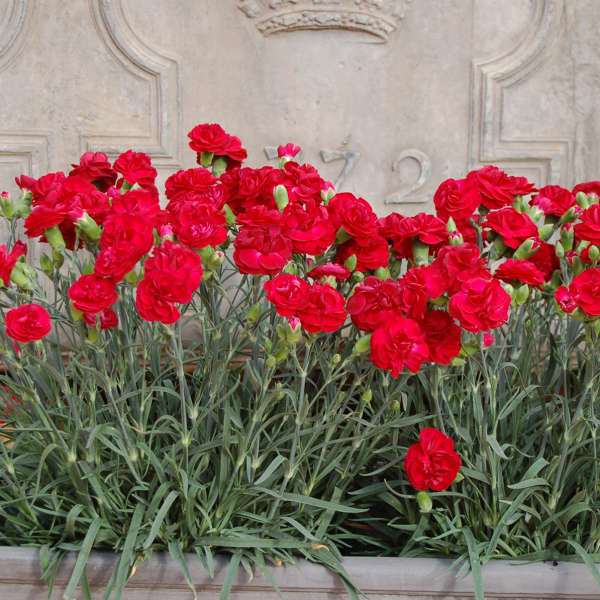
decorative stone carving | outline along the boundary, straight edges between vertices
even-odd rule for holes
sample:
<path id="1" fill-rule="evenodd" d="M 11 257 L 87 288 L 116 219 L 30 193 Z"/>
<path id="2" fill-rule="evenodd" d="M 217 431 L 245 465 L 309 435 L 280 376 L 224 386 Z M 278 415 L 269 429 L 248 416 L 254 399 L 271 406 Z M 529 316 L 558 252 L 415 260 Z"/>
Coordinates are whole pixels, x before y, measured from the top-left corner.
<path id="1" fill-rule="evenodd" d="M 181 101 L 179 67 L 178 61 L 174 58 L 160 54 L 143 43 L 128 22 L 121 0 L 89 0 L 91 12 L 95 27 L 109 52 L 119 60 L 124 68 L 147 82 L 150 87 L 150 133 L 145 137 L 133 137 L 116 134 L 98 134 L 84 133 L 81 137 L 81 151 L 103 151 L 112 156 L 117 155 L 131 147 L 149 154 L 156 166 L 179 167 L 181 160 Z"/>
<path id="2" fill-rule="evenodd" d="M 504 91 L 533 74 L 550 56 L 550 51 L 564 27 L 565 0 L 533 0 L 531 16 L 525 37 L 517 47 L 500 56 L 482 60 L 473 60 L 471 159 L 472 168 L 491 163 L 513 169 L 521 167 L 536 173 L 535 180 L 538 185 L 557 184 L 569 186 L 573 183 L 573 139 L 508 139 L 503 133 Z"/>
<path id="3" fill-rule="evenodd" d="M 8 66 L 20 52 L 23 46 L 33 10 L 33 4 L 32 0 L 7 0 L 8 6 L 5 10 L 6 17 L 3 23 L 0 23 L 0 72 Z"/>
<path id="4" fill-rule="evenodd" d="M 408 189 L 391 193 L 385 199 L 385 204 L 422 204 L 432 201 L 433 193 L 426 193 L 414 194 L 424 187 L 430 178 L 431 174 L 431 160 L 429 156 L 423 152 L 417 149 L 407 149 L 399 154 L 392 164 L 392 170 L 397 171 L 404 160 L 412 160 L 416 162 L 419 167 L 419 174 L 417 180 L 410 185 Z"/>
<path id="5" fill-rule="evenodd" d="M 258 30 L 265 35 L 281 32 L 286 32 L 305 29 L 342 29 L 365 32 L 379 37 L 382 42 L 386 41 L 390 33 L 394 31 L 403 17 L 407 6 L 413 0 L 239 0 L 239 9 L 248 17 L 253 19 Z"/>

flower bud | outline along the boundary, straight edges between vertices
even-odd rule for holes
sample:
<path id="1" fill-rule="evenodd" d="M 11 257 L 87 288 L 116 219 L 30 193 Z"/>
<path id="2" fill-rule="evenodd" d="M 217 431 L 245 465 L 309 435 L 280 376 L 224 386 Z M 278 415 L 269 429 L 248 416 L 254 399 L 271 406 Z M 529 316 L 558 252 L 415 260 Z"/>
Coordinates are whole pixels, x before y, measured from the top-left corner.
<path id="1" fill-rule="evenodd" d="M 226 171 L 227 167 L 227 159 L 222 156 L 217 156 L 214 160 L 212 166 L 212 172 L 214 177 L 219 177 Z"/>
<path id="2" fill-rule="evenodd" d="M 365 404 L 369 404 L 371 402 L 373 394 L 371 389 L 367 389 L 362 393 L 361 398 L 361 402 Z"/>
<path id="3" fill-rule="evenodd" d="M 533 238 L 529 238 L 522 243 L 516 250 L 514 253 L 514 258 L 521 259 L 526 259 L 528 258 L 537 252 L 538 247 L 535 247 L 535 241 Z"/>
<path id="4" fill-rule="evenodd" d="M 575 221 L 578 217 L 581 211 L 576 207 L 571 207 L 560 217 L 559 222 L 561 224 L 566 224 Z"/>
<path id="5" fill-rule="evenodd" d="M 577 246 L 577 247 L 576 251 L 578 255 L 581 255 L 584 250 L 589 246 L 591 242 L 587 240 L 582 240 Z"/>
<path id="6" fill-rule="evenodd" d="M 321 198 L 324 205 L 327 206 L 329 202 L 333 197 L 336 193 L 334 186 L 330 184 L 328 185 L 332 186 L 325 190 L 321 190 Z"/>
<path id="7" fill-rule="evenodd" d="M 92 241 L 96 241 L 100 239 L 101 232 L 100 228 L 96 222 L 86 213 L 88 212 L 83 211 L 81 216 L 76 219 L 76 224 L 80 230 L 84 233 L 87 238 Z"/>
<path id="8" fill-rule="evenodd" d="M 574 274 L 577 275 L 581 274 L 584 270 L 584 266 L 579 256 L 575 256 L 572 260 L 572 266 Z"/>
<path id="9" fill-rule="evenodd" d="M 545 241 L 549 239 L 551 236 L 554 230 L 554 226 L 551 224 L 546 224 L 540 227 L 539 228 L 539 235 L 541 239 Z"/>
<path id="10" fill-rule="evenodd" d="M 529 206 L 525 211 L 531 219 L 532 221 L 536 222 L 540 220 L 544 216 L 544 212 L 537 206 Z"/>
<path id="11" fill-rule="evenodd" d="M 44 234 L 48 242 L 55 251 L 61 252 L 66 249 L 66 245 L 63 236 L 57 225 L 53 227 L 45 230 Z"/>
<path id="12" fill-rule="evenodd" d="M 95 343 L 97 342 L 99 337 L 97 328 L 95 327 L 88 327 L 88 334 L 87 338 L 90 343 Z"/>
<path id="13" fill-rule="evenodd" d="M 424 491 L 419 491 L 416 496 L 417 502 L 421 512 L 427 513 L 431 512 L 433 505 L 431 497 Z"/>
<path id="14" fill-rule="evenodd" d="M 465 365 L 466 363 L 465 359 L 458 357 L 454 357 L 451 361 L 450 365 L 457 367 L 461 367 Z"/>
<path id="15" fill-rule="evenodd" d="M 10 280 L 14 283 L 20 288 L 24 290 L 31 290 L 32 286 L 30 276 L 32 270 L 35 279 L 35 272 L 26 263 L 19 261 L 14 265 L 10 275 Z"/>
<path id="16" fill-rule="evenodd" d="M 391 401 L 389 407 L 391 411 L 398 411 L 400 408 L 400 402 L 396 399 L 395 399 Z"/>
<path id="17" fill-rule="evenodd" d="M 339 244 L 342 244 L 352 239 L 352 236 L 348 233 L 347 233 L 343 227 L 340 227 L 337 233 L 336 240 Z"/>
<path id="18" fill-rule="evenodd" d="M 289 261 L 285 266 L 282 271 L 284 273 L 293 275 L 297 275 L 298 271 L 298 267 L 295 262 Z"/>
<path id="19" fill-rule="evenodd" d="M 591 245 L 588 251 L 588 255 L 591 261 L 594 262 L 598 261 L 600 257 L 600 249 L 595 245 Z"/>
<path id="20" fill-rule="evenodd" d="M 413 260 L 415 265 L 419 266 L 428 264 L 429 252 L 429 245 L 425 244 L 416 238 L 412 242 L 412 246 Z"/>
<path id="21" fill-rule="evenodd" d="M 561 242 L 563 247 L 566 252 L 572 250 L 574 241 L 574 230 L 572 226 L 568 227 L 569 228 L 563 227 L 561 230 Z"/>
<path id="22" fill-rule="evenodd" d="M 575 199 L 578 205 L 584 210 L 586 210 L 591 205 L 589 197 L 583 192 L 582 193 L 581 191 L 576 194 Z"/>
<path id="23" fill-rule="evenodd" d="M 14 206 L 12 201 L 8 193 L 3 191 L 0 195 L 0 212 L 4 217 L 9 218 L 13 217 L 14 211 Z"/>
<path id="24" fill-rule="evenodd" d="M 55 250 L 53 250 L 52 255 L 53 263 L 55 268 L 59 269 L 63 264 L 64 262 L 64 256 L 59 252 Z"/>
<path id="25" fill-rule="evenodd" d="M 462 234 L 458 231 L 454 232 L 449 234 L 449 245 L 452 246 L 459 246 L 463 244 L 464 242 L 464 238 Z"/>
<path id="26" fill-rule="evenodd" d="M 284 208 L 289 204 L 289 198 L 287 190 L 285 186 L 280 184 L 274 187 L 273 194 L 277 206 L 280 212 L 283 212 Z"/>
<path id="27" fill-rule="evenodd" d="M 555 245 L 555 253 L 558 258 L 561 259 L 565 257 L 565 250 L 563 244 L 559 240 Z"/>
<path id="28" fill-rule="evenodd" d="M 384 281 L 390 278 L 390 273 L 388 269 L 382 267 L 378 267 L 378 268 L 374 270 L 374 275 L 379 279 L 383 281 Z"/>
<path id="29" fill-rule="evenodd" d="M 513 298 L 517 306 L 523 305 L 528 299 L 530 290 L 528 285 L 525 284 L 516 289 Z"/>
<path id="30" fill-rule="evenodd" d="M 336 353 L 332 356 L 331 361 L 332 365 L 335 366 L 340 363 L 341 359 L 341 355 L 338 353 Z"/>
<path id="31" fill-rule="evenodd" d="M 246 320 L 249 325 L 254 325 L 259 319 L 262 313 L 261 303 L 257 302 L 251 306 L 248 312 Z"/>
<path id="32" fill-rule="evenodd" d="M 214 157 L 214 153 L 212 152 L 201 152 L 200 158 L 200 162 L 202 167 L 207 168 L 211 167 Z"/>
<path id="33" fill-rule="evenodd" d="M 125 275 L 124 279 L 129 283 L 134 286 L 138 283 L 138 279 L 137 274 L 135 269 L 133 269 Z"/>
<path id="34" fill-rule="evenodd" d="M 357 263 L 357 258 L 356 254 L 351 254 L 344 262 L 344 267 L 350 271 L 354 271 L 356 269 Z"/>
<path id="35" fill-rule="evenodd" d="M 94 264 L 92 260 L 88 259 L 83 262 L 81 269 L 83 275 L 84 274 L 90 274 L 94 273 Z"/>
<path id="36" fill-rule="evenodd" d="M 75 322 L 80 321 L 83 319 L 83 313 L 80 311 L 76 309 L 71 305 L 70 308 L 70 312 L 72 317 Z"/>
<path id="37" fill-rule="evenodd" d="M 226 220 L 226 224 L 227 226 L 231 226 L 235 224 L 236 220 L 236 216 L 235 215 L 228 204 L 223 205 L 223 210 L 225 214 Z"/>
<path id="38" fill-rule="evenodd" d="M 14 206 L 14 216 L 18 218 L 26 218 L 31 212 L 32 193 L 28 191 L 23 191 L 20 197 Z"/>
<path id="39" fill-rule="evenodd" d="M 279 325 L 277 329 L 278 337 L 283 341 L 290 345 L 294 345 L 301 339 L 302 332 L 300 320 L 296 317 L 289 317 L 284 325 Z"/>
<path id="40" fill-rule="evenodd" d="M 518 212 L 521 213 L 525 212 L 528 207 L 527 206 L 524 202 L 523 196 L 521 195 L 517 195 L 513 197 L 515 198 L 514 199 L 512 207 Z"/>
<path id="41" fill-rule="evenodd" d="M 42 270 L 48 277 L 52 277 L 54 271 L 54 267 L 52 259 L 45 253 L 41 253 L 40 258 L 40 265 Z"/>
<path id="42" fill-rule="evenodd" d="M 355 354 L 362 354 L 370 350 L 370 346 L 371 334 L 363 336 L 359 338 L 355 344 L 353 349 Z"/>
<path id="43" fill-rule="evenodd" d="M 265 362 L 265 364 L 267 367 L 268 368 L 275 368 L 277 364 L 277 360 L 276 357 L 271 355 L 272 356 L 269 356 Z"/>
<path id="44" fill-rule="evenodd" d="M 358 283 L 362 282 L 365 278 L 365 274 L 359 271 L 354 271 L 351 276 L 351 281 L 354 283 Z"/>

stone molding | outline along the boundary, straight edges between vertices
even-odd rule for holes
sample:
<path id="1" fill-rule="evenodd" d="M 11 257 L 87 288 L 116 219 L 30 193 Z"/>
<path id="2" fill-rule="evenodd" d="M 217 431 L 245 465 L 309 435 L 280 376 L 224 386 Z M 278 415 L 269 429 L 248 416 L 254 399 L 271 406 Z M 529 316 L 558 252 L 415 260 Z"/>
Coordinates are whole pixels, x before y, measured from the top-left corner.
<path id="1" fill-rule="evenodd" d="M 369 33 L 377 37 L 383 42 L 387 40 L 390 33 L 396 30 L 405 13 L 407 5 L 414 0 L 239 0 L 238 7 L 247 17 L 253 20 L 258 31 L 267 36 L 276 33 L 304 30 L 340 29 Z"/>
<path id="2" fill-rule="evenodd" d="M 501 167 L 524 167 L 537 171 L 536 182 L 541 186 L 550 184 L 573 185 L 573 139 L 540 138 L 524 139 L 510 139 L 503 135 L 504 90 L 528 78 L 549 58 L 553 46 L 564 29 L 565 17 L 565 0 L 533 0 L 531 16 L 526 33 L 520 44 L 505 54 L 487 59 L 473 61 L 472 111 L 470 153 L 471 168 L 476 168 L 484 164 L 492 163 Z"/>
<path id="3" fill-rule="evenodd" d="M 27 36 L 27 32 L 31 21 L 31 16 L 33 12 L 33 0 L 4 0 L 8 3 L 7 18 L 3 25 L 0 22 L 0 72 L 10 65 L 16 57 L 20 54 Z"/>
<path id="4" fill-rule="evenodd" d="M 127 18 L 123 5 L 123 0 L 89 0 L 90 10 L 94 25 L 107 49 L 121 64 L 123 68 L 146 82 L 149 86 L 150 108 L 150 132 L 143 137 L 114 134 L 83 133 L 80 138 L 81 152 L 90 151 L 103 151 L 113 158 L 130 147 L 149 154 L 156 166 L 177 167 L 181 164 L 181 140 L 182 122 L 181 87 L 179 59 L 161 54 L 147 46 L 135 33 Z"/>
<path id="5" fill-rule="evenodd" d="M 47 172 L 49 167 L 49 146 L 50 134 L 41 134 L 38 132 L 28 133 L 24 132 L 16 133 L 0 132 L 0 165 L 5 164 L 20 164 L 20 173 L 26 173 L 34 177 L 39 177 Z"/>

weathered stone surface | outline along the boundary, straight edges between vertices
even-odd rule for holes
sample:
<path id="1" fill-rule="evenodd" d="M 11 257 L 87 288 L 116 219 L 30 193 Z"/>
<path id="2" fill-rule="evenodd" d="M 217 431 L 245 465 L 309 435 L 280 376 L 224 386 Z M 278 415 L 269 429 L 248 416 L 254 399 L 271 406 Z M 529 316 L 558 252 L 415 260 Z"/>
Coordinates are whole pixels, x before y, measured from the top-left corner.
<path id="1" fill-rule="evenodd" d="M 185 135 L 197 122 L 220 122 L 227 130 L 240 136 L 248 149 L 250 166 L 266 162 L 265 149 L 291 140 L 304 147 L 303 159 L 316 165 L 328 179 L 370 200 L 381 214 L 396 209 L 409 214 L 428 208 L 437 185 L 446 177 L 461 177 L 472 167 L 493 162 L 513 174 L 526 175 L 541 185 L 554 182 L 564 185 L 598 177 L 600 117 L 596 101 L 600 85 L 600 42 L 595 32 L 600 10 L 597 0 L 504 0 L 500 11 L 496 0 L 202 0 L 94 0 L 58 4 L 55 0 L 3 0 L 0 13 L 0 188 L 15 189 L 11 179 L 22 172 L 38 175 L 48 170 L 67 170 L 85 149 L 106 150 L 113 156 L 130 147 L 151 153 L 163 180 L 175 169 L 194 165 L 194 154 L 187 148 Z"/>

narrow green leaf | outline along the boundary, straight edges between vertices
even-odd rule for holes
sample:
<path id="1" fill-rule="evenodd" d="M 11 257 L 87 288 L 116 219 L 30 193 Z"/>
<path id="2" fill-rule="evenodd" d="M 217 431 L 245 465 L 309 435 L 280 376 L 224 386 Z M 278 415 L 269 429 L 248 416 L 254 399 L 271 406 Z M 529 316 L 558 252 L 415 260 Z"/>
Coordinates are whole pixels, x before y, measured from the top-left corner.
<path id="1" fill-rule="evenodd" d="M 102 518 L 96 517 L 90 526 L 83 541 L 72 573 L 63 595 L 64 600 L 71 600 L 71 597 L 80 580 L 96 537 L 102 523 Z"/>
<path id="2" fill-rule="evenodd" d="M 161 526 L 172 504 L 178 496 L 178 492 L 171 491 L 165 499 L 154 520 L 147 538 L 143 545 L 143 549 L 148 549 L 151 545 L 158 534 Z"/>
<path id="3" fill-rule="evenodd" d="M 575 550 L 589 569 L 595 580 L 600 587 L 600 572 L 590 556 L 580 544 L 572 540 L 567 539 L 566 542 L 570 544 Z"/>
<path id="4" fill-rule="evenodd" d="M 170 541 L 168 545 L 169 552 L 172 558 L 179 564 L 187 584 L 192 592 L 195 600 L 198 598 L 196 589 L 194 585 L 180 544 L 178 541 Z"/>
<path id="5" fill-rule="evenodd" d="M 136 507 L 129 527 L 127 533 L 117 570 L 115 584 L 116 588 L 115 593 L 115 600 L 121 600 L 122 593 L 128 577 L 130 568 L 133 563 L 135 545 L 144 513 L 145 505 L 139 502 Z"/>
<path id="6" fill-rule="evenodd" d="M 470 566 L 473 575 L 475 598 L 477 600 L 485 600 L 484 595 L 483 584 L 481 570 L 481 565 L 479 553 L 472 533 L 470 528 L 466 527 L 462 530 L 468 549 Z"/>
<path id="7" fill-rule="evenodd" d="M 229 600 L 229 596 L 234 582 L 241 559 L 241 555 L 238 553 L 232 555 L 230 563 L 225 574 L 224 580 L 221 591 L 219 600 Z"/>

